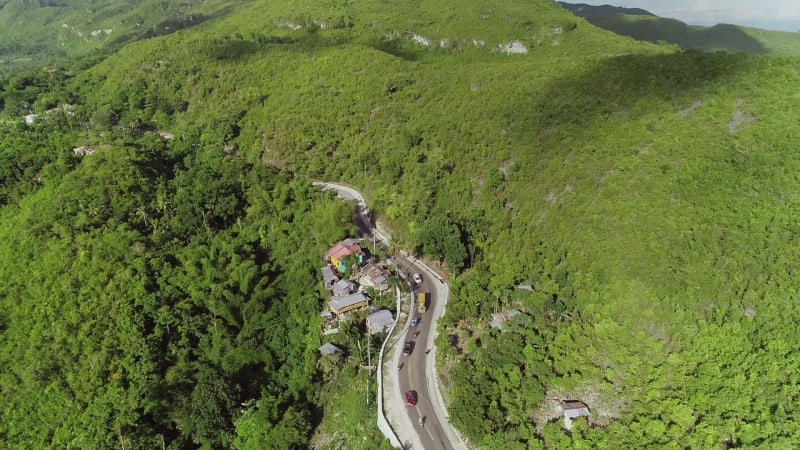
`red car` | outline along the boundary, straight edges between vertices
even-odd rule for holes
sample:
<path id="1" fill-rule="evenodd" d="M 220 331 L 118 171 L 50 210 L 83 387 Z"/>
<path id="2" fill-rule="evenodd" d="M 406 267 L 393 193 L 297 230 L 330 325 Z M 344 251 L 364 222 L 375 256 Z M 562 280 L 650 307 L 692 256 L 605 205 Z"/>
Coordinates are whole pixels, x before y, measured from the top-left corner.
<path id="1" fill-rule="evenodd" d="M 418 398 L 417 393 L 417 392 L 412 390 L 405 393 L 405 397 L 407 406 L 415 406 L 417 403 Z"/>

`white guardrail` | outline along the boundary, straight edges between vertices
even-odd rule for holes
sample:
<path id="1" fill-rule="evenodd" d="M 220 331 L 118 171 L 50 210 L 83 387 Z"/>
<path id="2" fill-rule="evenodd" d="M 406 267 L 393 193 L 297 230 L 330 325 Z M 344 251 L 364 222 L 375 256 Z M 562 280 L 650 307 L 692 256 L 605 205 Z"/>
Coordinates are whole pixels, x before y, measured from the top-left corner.
<path id="1" fill-rule="evenodd" d="M 377 408 L 378 412 L 377 425 L 386 438 L 388 438 L 393 447 L 398 448 L 402 447 L 400 440 L 386 418 L 383 409 L 383 360 L 386 347 L 400 319 L 401 297 L 401 292 L 399 288 L 395 288 L 397 297 L 396 304 L 396 315 L 395 320 L 390 329 L 382 345 L 379 356 L 378 369 L 378 395 Z"/>

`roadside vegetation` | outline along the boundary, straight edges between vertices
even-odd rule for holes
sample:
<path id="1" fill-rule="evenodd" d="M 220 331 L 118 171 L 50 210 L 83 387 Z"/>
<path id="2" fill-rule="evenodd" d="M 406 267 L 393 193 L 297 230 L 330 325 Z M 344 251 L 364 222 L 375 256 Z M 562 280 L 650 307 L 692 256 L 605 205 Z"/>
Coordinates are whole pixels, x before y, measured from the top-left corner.
<path id="1" fill-rule="evenodd" d="M 2 286 L 3 386 L 7 399 L 0 435 L 13 445 L 114 447 L 123 438 L 131 449 L 195 443 L 255 448 L 267 441 L 283 448 L 307 446 L 321 405 L 310 393 L 324 384 L 319 398 L 334 399 L 338 378 L 318 379 L 320 285 L 315 271 L 325 246 L 346 235 L 351 211 L 315 192 L 304 179 L 339 180 L 364 189 L 370 207 L 402 243 L 438 262 L 453 275 L 452 296 L 440 329 L 439 355 L 452 420 L 476 448 L 791 447 L 798 432 L 794 418 L 798 367 L 797 253 L 798 126 L 792 114 L 799 75 L 797 58 L 688 51 L 638 42 L 599 30 L 548 2 L 510 2 L 491 7 L 467 1 L 453 5 L 431 0 L 413 8 L 402 2 L 388 6 L 374 2 L 255 2 L 191 30 L 131 44 L 88 69 L 10 76 L 3 80 L 3 133 Z M 357 410 L 364 374 L 347 367 L 341 373 L 357 387 L 341 394 L 340 417 L 368 417 L 371 406 Z M 569 433 L 562 431 L 557 404 L 564 400 L 583 400 L 593 414 Z M 523 312 L 498 332 L 486 326 L 492 314 L 514 308 Z M 103 149 L 78 161 L 70 148 L 93 143 Z M 78 105 L 74 115 L 45 115 L 62 101 Z M 329 437 L 339 422 L 324 409 L 321 430 Z M 508 55 L 500 48 L 518 39 L 529 53 Z M 30 111 L 48 117 L 29 128 L 19 121 Z M 176 136 L 166 144 L 156 135 L 164 130 Z M 46 399 L 51 415 L 36 416 Z M 64 89 L 48 85 L 59 75 Z"/>

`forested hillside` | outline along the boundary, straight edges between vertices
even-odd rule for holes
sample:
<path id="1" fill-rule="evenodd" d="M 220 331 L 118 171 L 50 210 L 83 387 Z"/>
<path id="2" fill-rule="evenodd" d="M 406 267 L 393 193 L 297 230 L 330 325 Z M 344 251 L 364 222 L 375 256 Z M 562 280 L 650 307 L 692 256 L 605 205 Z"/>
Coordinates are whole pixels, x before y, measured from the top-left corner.
<path id="1" fill-rule="evenodd" d="M 132 41 L 170 34 L 178 30 L 192 27 L 225 15 L 238 6 L 245 4 L 250 0 L 196 0 L 190 1 L 124 0 L 26 0 L 22 1 L 0 0 L 0 73 L 18 73 L 44 66 L 65 66 L 74 65 L 76 59 L 88 57 L 86 61 L 95 61 Z"/>
<path id="2" fill-rule="evenodd" d="M 548 1 L 426 2 L 255 2 L 224 17 L 168 36 L 137 42 L 84 71 L 9 77 L 4 82 L 5 121 L 32 110 L 40 114 L 64 101 L 78 103 L 77 113 L 30 141 L 38 128 L 19 125 L 5 172 L 17 181 L 4 185 L 3 238 L 4 301 L 3 344 L 3 390 L 8 404 L 0 433 L 10 442 L 53 442 L 61 446 L 111 446 L 125 435 L 146 449 L 163 436 L 184 447 L 191 441 L 245 447 L 249 430 L 266 430 L 260 441 L 302 446 L 310 429 L 306 396 L 313 381 L 313 315 L 286 322 L 269 315 L 309 309 L 314 255 L 342 230 L 349 215 L 318 199 L 303 180 L 336 179 L 365 189 L 372 209 L 400 240 L 452 274 L 452 296 L 440 329 L 439 356 L 451 420 L 478 448 L 789 448 L 796 442 L 798 311 L 797 302 L 798 124 L 791 113 L 799 77 L 797 58 L 689 52 L 637 42 L 602 31 Z M 593 414 L 568 433 L 561 428 L 559 401 L 582 400 Z M 259 417 L 267 427 L 231 429 L 238 403 L 259 396 L 263 399 L 243 418 Z M 500 332 L 486 326 L 492 314 L 514 308 L 523 312 Z M 78 163 L 63 146 L 97 144 L 102 150 Z M 45 396 L 59 398 L 46 418 L 35 415 Z M 67 94 L 54 96 L 49 81 L 64 76 Z M 170 131 L 176 139 L 167 146 L 147 131 Z M 167 409 L 153 389 L 176 396 Z M 131 395 L 128 410 L 108 399 Z M 113 323 L 92 327 L 97 317 L 113 318 Z"/>
<path id="3" fill-rule="evenodd" d="M 294 180 L 266 166 L 250 164 L 225 154 L 222 149 L 187 137 L 168 142 L 153 134 L 115 135 L 109 130 L 97 152 L 81 159 L 70 149 L 88 138 L 81 126 L 89 119 L 79 113 L 54 115 L 30 127 L 7 123 L 2 126 L 3 209 L 0 218 L 0 297 L 2 301 L 0 360 L 3 401 L 0 435 L 7 448 L 226 448 L 303 448 L 319 420 L 317 350 L 319 345 L 321 296 L 315 270 L 329 242 L 334 242 L 349 232 L 352 207 L 324 196 L 308 183 Z"/>

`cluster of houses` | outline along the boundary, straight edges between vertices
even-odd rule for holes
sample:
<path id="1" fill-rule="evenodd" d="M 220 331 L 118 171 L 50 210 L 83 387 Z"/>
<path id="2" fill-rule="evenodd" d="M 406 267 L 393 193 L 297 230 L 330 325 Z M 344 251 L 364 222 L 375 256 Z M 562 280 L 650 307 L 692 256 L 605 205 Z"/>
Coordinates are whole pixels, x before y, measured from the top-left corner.
<path id="1" fill-rule="evenodd" d="M 320 269 L 325 287 L 330 293 L 328 304 L 328 309 L 321 314 L 325 318 L 331 320 L 340 318 L 351 312 L 363 310 L 370 307 L 371 300 L 364 290 L 365 286 L 380 292 L 389 290 L 390 271 L 375 262 L 367 262 L 367 257 L 361 246 L 361 240 L 355 239 L 345 239 L 332 247 L 324 254 L 327 265 Z M 394 322 L 394 318 L 390 310 L 376 310 L 366 317 L 367 330 L 370 334 L 374 334 L 386 331 Z M 343 351 L 330 344 L 326 344 L 319 348 L 324 355 L 341 355 Z M 330 334 L 339 330 L 331 329 L 325 333 Z"/>
<path id="2" fill-rule="evenodd" d="M 26 125 L 33 125 L 49 115 L 59 112 L 63 112 L 70 115 L 74 114 L 75 105 L 65 103 L 46 111 L 44 116 L 33 113 L 22 116 Z M 88 145 L 72 148 L 75 155 L 82 157 L 92 155 L 98 150 L 98 146 Z M 157 133 L 163 140 L 172 140 L 175 136 L 171 133 L 162 131 Z"/>
<path id="3" fill-rule="evenodd" d="M 77 107 L 74 105 L 65 103 L 50 109 L 45 112 L 46 115 L 48 115 L 63 111 L 67 114 L 73 114 L 73 110 Z M 38 121 L 42 118 L 39 114 L 32 113 L 23 116 L 24 122 L 28 125 L 32 125 Z"/>
<path id="4" fill-rule="evenodd" d="M 365 255 L 360 245 L 362 241 L 355 239 L 345 239 L 328 250 L 324 256 L 328 264 L 321 269 L 323 282 L 331 294 L 328 304 L 330 309 L 322 313 L 323 317 L 333 319 L 354 311 L 365 309 L 370 306 L 370 299 L 363 291 L 363 285 L 382 291 L 389 289 L 389 271 L 374 262 L 365 263 Z M 575 400 L 569 400 L 558 403 L 563 414 L 564 428 L 570 432 L 575 419 L 591 417 L 591 412 L 585 403 Z M 368 333 L 373 334 L 388 330 L 395 321 L 391 311 L 383 309 L 372 312 L 366 319 Z M 501 331 L 515 316 L 522 316 L 526 314 L 515 309 L 493 314 L 488 326 Z M 324 356 L 344 356 L 346 351 L 330 343 L 326 343 L 318 349 Z M 530 286 L 522 285 L 517 287 L 522 290 L 533 290 Z M 349 279 L 345 274 L 351 274 Z"/>

